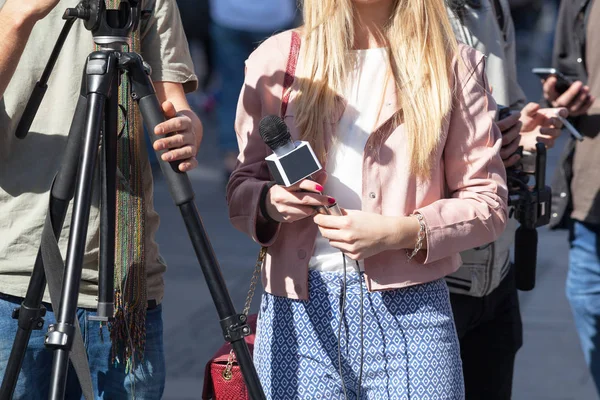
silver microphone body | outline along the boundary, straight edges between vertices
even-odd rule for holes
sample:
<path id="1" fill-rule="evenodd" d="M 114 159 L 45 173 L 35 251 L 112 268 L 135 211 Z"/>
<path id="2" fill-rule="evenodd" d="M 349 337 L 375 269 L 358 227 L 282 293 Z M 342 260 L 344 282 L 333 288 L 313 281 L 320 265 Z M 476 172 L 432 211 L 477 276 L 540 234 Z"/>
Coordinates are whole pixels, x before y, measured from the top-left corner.
<path id="1" fill-rule="evenodd" d="M 279 147 L 272 149 L 276 156 L 278 157 L 282 157 L 296 149 L 296 145 L 290 140 L 284 144 Z"/>

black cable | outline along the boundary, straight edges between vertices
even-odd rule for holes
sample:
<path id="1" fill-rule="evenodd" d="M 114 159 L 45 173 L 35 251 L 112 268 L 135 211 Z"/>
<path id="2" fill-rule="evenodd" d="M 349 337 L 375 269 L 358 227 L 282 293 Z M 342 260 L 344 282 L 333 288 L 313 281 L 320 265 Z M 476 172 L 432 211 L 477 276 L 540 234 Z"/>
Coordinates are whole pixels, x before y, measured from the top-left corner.
<path id="1" fill-rule="evenodd" d="M 357 399 L 360 400 L 361 395 L 362 379 L 363 372 L 364 352 L 364 311 L 363 288 L 363 281 L 362 277 L 360 273 L 360 266 L 358 261 L 355 261 L 356 264 L 360 282 L 360 303 L 361 301 L 360 310 L 360 352 L 359 375 L 358 380 Z"/>
<path id="2" fill-rule="evenodd" d="M 347 400 L 347 394 L 342 367 L 341 352 L 341 328 L 344 321 L 345 311 L 345 304 L 347 285 L 347 267 L 345 254 L 342 253 L 343 259 L 343 285 L 341 294 L 342 298 L 340 305 L 340 323 L 338 329 L 338 366 L 345 400 Z M 364 357 L 364 303 L 363 282 L 360 270 L 360 266 L 358 261 L 355 261 L 360 284 L 360 354 L 359 373 L 357 385 L 357 399 L 360 400 L 361 394 L 362 381 Z"/>
<path id="3" fill-rule="evenodd" d="M 344 396 L 346 400 L 348 399 L 344 380 L 344 376 L 342 367 L 341 352 L 341 328 L 344 321 L 345 310 L 346 288 L 346 262 L 345 255 L 346 254 L 342 253 L 343 261 L 343 274 L 344 278 L 343 281 L 343 285 L 341 294 L 342 298 L 340 305 L 340 321 L 338 329 L 338 365 Z"/>

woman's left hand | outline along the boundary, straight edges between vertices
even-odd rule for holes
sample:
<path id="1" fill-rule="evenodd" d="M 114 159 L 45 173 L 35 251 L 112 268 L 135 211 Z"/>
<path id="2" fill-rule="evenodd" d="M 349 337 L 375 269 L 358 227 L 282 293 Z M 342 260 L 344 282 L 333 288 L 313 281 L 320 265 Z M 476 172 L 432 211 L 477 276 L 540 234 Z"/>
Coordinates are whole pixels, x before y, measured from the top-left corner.
<path id="1" fill-rule="evenodd" d="M 339 249 L 352 259 L 360 260 L 393 248 L 399 233 L 398 228 L 398 218 L 355 210 L 342 210 L 344 216 L 337 216 L 317 214 L 313 218 L 323 237 L 328 239 L 332 247 Z"/>

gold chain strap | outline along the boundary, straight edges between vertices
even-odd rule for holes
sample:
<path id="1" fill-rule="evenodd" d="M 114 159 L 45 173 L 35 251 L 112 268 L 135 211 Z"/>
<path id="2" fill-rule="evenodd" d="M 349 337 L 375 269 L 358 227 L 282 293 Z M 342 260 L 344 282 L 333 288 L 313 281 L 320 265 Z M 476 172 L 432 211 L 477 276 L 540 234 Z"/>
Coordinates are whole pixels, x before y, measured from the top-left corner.
<path id="1" fill-rule="evenodd" d="M 254 296 L 255 290 L 261 275 L 262 266 L 267 253 L 267 247 L 262 247 L 259 253 L 251 280 L 250 287 L 245 303 L 242 313 L 247 316 L 250 310 L 251 304 Z M 229 381 L 233 378 L 232 370 L 233 364 L 235 360 L 235 355 L 233 349 L 229 353 L 228 361 L 226 367 L 222 373 L 223 380 Z"/>

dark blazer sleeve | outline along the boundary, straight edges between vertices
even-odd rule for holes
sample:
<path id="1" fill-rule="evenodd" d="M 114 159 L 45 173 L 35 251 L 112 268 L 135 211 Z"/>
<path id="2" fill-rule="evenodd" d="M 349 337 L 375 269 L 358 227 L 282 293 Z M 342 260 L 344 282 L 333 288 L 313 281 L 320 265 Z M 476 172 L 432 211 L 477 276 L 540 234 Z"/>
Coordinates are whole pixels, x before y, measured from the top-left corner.
<path id="1" fill-rule="evenodd" d="M 556 29 L 553 53 L 553 67 L 559 70 L 569 78 L 587 83 L 587 72 L 585 66 L 585 40 L 587 16 L 587 11 L 591 6 L 592 0 L 585 0 L 581 2 L 571 1 L 562 1 L 559 12 Z M 561 156 L 560 161 L 552 180 L 552 197 L 550 229 L 568 229 L 572 205 L 570 187 L 572 176 L 572 164 L 575 148 L 575 140 L 570 136 Z M 578 126 L 579 118 L 571 118 L 574 125 Z M 550 105 L 544 100 L 543 104 Z"/>

